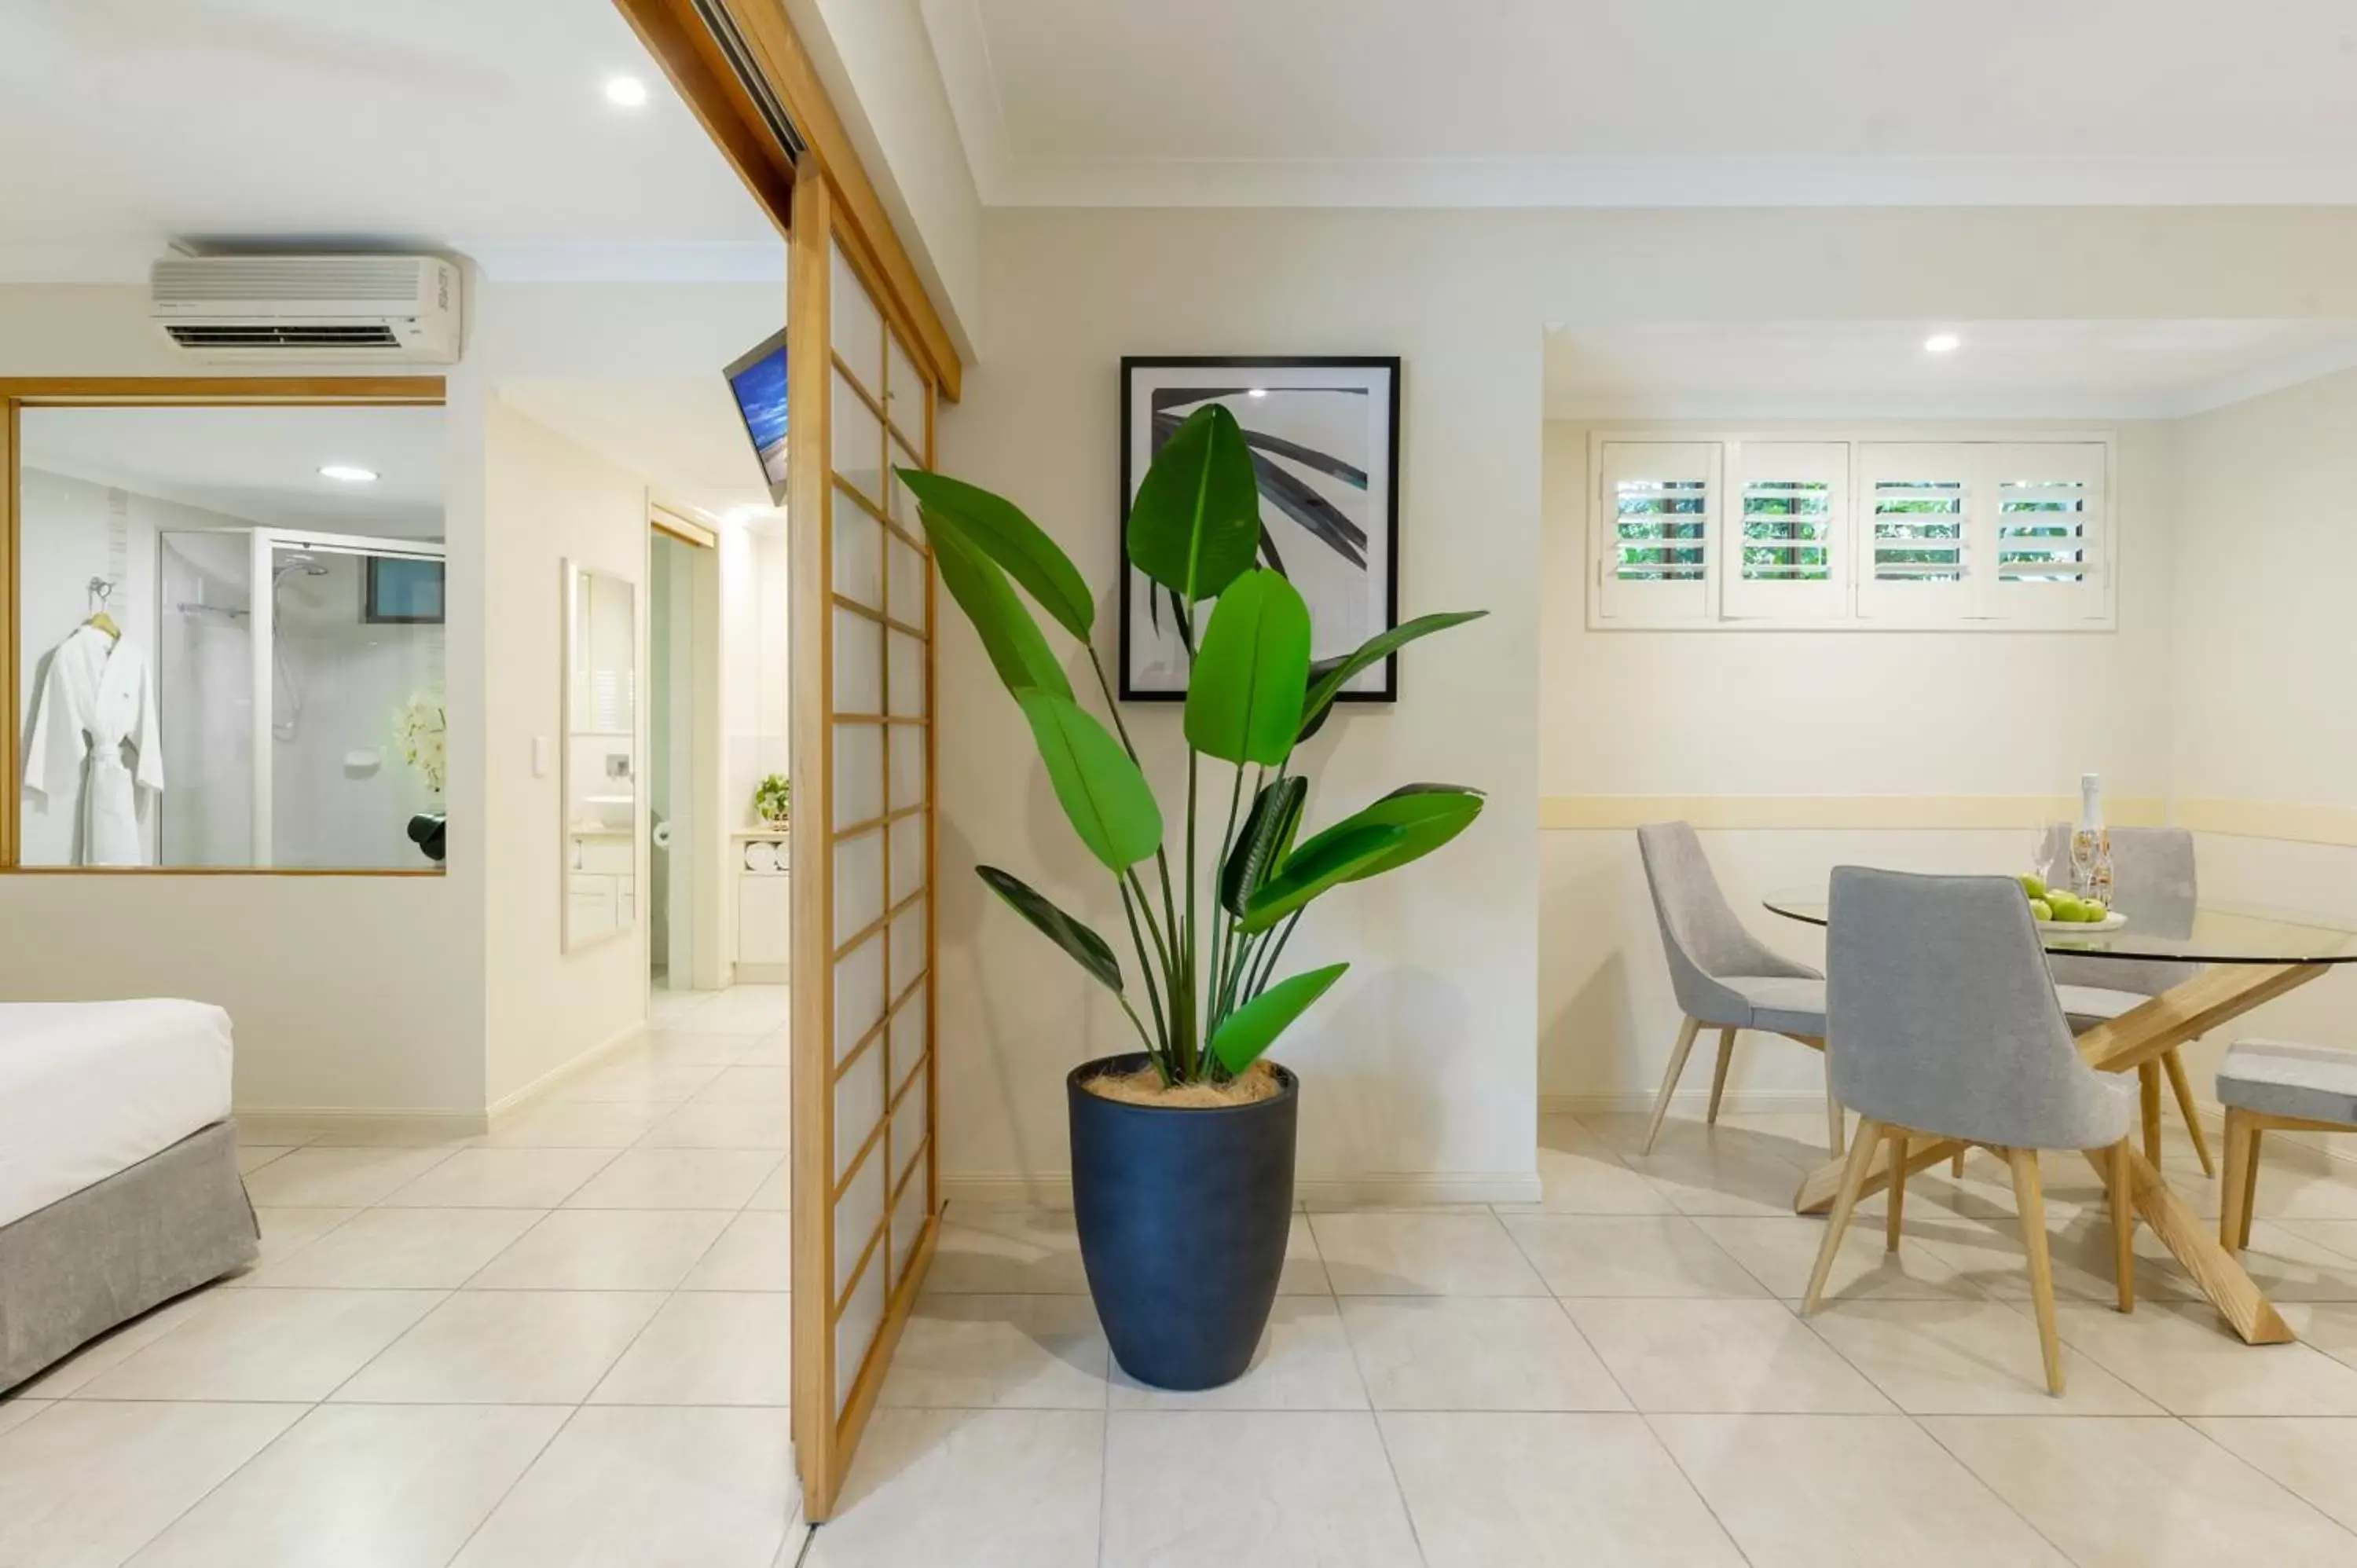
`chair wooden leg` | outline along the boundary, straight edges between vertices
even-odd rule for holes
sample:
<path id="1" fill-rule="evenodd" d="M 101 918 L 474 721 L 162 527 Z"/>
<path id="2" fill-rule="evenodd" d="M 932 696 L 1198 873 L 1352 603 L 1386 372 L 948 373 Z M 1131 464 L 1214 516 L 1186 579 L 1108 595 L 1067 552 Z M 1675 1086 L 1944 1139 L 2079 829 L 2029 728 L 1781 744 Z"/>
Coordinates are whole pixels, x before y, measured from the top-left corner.
<path id="1" fill-rule="evenodd" d="M 1822 1295 L 1882 1136 L 1883 1129 L 1869 1118 L 1862 1118 L 1849 1149 L 1841 1184 L 1829 1216 L 1826 1231 L 1813 1270 L 1803 1305 L 1803 1316 L 1813 1314 L 1821 1303 Z"/>
<path id="2" fill-rule="evenodd" d="M 2141 1120 L 2145 1156 L 2157 1168 L 2162 1162 L 2162 1137 L 2160 1119 L 2160 1091 L 2161 1071 L 2158 1062 L 2148 1060 L 2138 1067 Z"/>
<path id="3" fill-rule="evenodd" d="M 2255 1151 L 2256 1133 L 2247 1111 L 2229 1105 L 2224 1111 L 2224 1165 L 2219 1231 L 2220 1244 L 2231 1252 L 2239 1251 L 2243 1245 L 2242 1215 L 2255 1174 L 2253 1156 Z"/>
<path id="4" fill-rule="evenodd" d="M 2179 1050 L 2172 1048 L 2164 1054 L 2161 1062 L 2205 1176 L 2215 1176 L 2216 1171 L 2210 1146 Z"/>
<path id="5" fill-rule="evenodd" d="M 1951 1163 L 1952 1178 L 1962 1179 L 1964 1173 L 1967 1149 L 1960 1145 Z"/>
<path id="6" fill-rule="evenodd" d="M 1828 1121 L 1829 1157 L 1839 1160 L 1845 1153 L 1846 1115 L 1843 1107 L 1835 1096 L 1828 1060 L 1825 1095 Z"/>
<path id="7" fill-rule="evenodd" d="M 2063 1392 L 2064 1378 L 2058 1334 L 2050 1259 L 2037 1151 L 2026 1149 L 2007 1149 L 2026 1251 L 2049 1392 L 2058 1396 Z"/>
<path id="8" fill-rule="evenodd" d="M 2132 1167 L 2133 1148 L 2130 1140 L 2124 1137 L 2108 1151 L 2106 1179 L 2114 1233 L 2118 1311 L 2128 1314 L 2134 1310 L 2134 1242 L 2136 1219 L 2133 1203 Z"/>
<path id="9" fill-rule="evenodd" d="M 1710 1110 L 1702 1119 L 1706 1125 L 1715 1127 L 1718 1125 L 1718 1102 L 1727 1095 L 1727 1069 L 1735 1062 L 1735 1030 L 1722 1028 L 1718 1033 L 1718 1065 L 1710 1070 Z"/>
<path id="10" fill-rule="evenodd" d="M 1891 1150 L 1889 1182 L 1887 1189 L 1886 1251 L 1894 1253 L 1899 1248 L 1901 1235 L 1903 1205 L 1906 1187 L 1909 1135 L 1900 1130 L 1889 1135 Z"/>
<path id="11" fill-rule="evenodd" d="M 1701 1025 L 1699 1020 L 1688 1016 L 1682 1024 L 1651 1119 L 1641 1152 L 1649 1153 L 1654 1144 L 1665 1118 L 1672 1098 Z"/>

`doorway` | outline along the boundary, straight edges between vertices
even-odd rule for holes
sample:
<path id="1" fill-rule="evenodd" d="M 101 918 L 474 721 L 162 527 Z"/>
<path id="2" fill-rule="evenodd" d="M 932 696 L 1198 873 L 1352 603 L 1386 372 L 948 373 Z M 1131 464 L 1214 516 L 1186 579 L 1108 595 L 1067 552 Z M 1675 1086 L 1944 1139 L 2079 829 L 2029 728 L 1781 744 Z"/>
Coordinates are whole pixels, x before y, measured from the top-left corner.
<path id="1" fill-rule="evenodd" d="M 650 508 L 648 602 L 649 972 L 654 993 L 718 990 L 730 983 L 726 850 L 728 838 L 720 729 L 719 555 L 716 532 L 681 510 L 657 504 Z"/>

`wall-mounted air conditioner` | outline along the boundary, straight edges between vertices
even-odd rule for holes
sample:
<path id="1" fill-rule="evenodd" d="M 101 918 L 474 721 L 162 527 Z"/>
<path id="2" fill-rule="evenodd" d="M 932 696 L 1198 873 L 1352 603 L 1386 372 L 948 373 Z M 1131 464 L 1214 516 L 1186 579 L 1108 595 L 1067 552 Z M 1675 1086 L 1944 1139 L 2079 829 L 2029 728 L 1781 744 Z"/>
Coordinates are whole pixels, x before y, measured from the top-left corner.
<path id="1" fill-rule="evenodd" d="M 458 360 L 461 342 L 461 275 L 455 263 L 426 255 L 259 255 L 174 256 L 156 262 L 151 271 L 151 317 L 174 344 L 207 360 L 392 362 L 453 364 Z"/>

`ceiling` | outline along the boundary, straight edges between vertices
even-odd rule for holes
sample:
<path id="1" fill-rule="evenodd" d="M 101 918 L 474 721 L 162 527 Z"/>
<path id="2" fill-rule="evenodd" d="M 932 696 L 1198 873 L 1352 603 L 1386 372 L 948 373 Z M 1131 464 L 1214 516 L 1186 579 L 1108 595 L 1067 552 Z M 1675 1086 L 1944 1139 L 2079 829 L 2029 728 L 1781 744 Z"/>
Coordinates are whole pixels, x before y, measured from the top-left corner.
<path id="1" fill-rule="evenodd" d="M 309 528 L 393 537 L 440 537 L 444 532 L 444 410 L 438 407 L 204 407 L 34 408 L 21 412 L 21 463 L 28 469 L 44 470 L 178 501 L 271 526 Z M 328 479 L 317 471 L 324 464 L 349 464 L 378 472 L 377 481 L 359 486 Z"/>
<path id="2" fill-rule="evenodd" d="M 2346 203 L 2357 200 L 2357 5 L 2340 0 L 1994 0 L 1936 6 L 1880 0 L 919 0 L 983 199 L 996 205 L 1602 205 Z"/>
<path id="3" fill-rule="evenodd" d="M 132 281 L 176 237 L 397 244 L 468 253 L 494 278 L 773 278 L 777 233 L 608 0 L 7 0 L 0 4 L 0 142 L 17 155 L 0 159 L 0 277 Z M 606 103 L 602 84 L 614 74 L 634 74 L 651 90 L 646 107 L 625 113 Z"/>
<path id="4" fill-rule="evenodd" d="M 2169 418 L 2237 400 L 2357 364 L 2357 322 L 2181 319 L 2083 321 L 1660 322 L 1592 329 L 1553 325 L 1546 332 L 1545 408 L 1550 418 L 1855 417 Z M 1953 333 L 1962 341 L 1953 353 L 1931 354 L 1923 345 L 1933 333 Z"/>
<path id="5" fill-rule="evenodd" d="M 648 477 L 663 499 L 694 506 L 718 519 L 772 524 L 770 500 L 760 467 L 725 379 L 716 371 L 697 380 L 633 381 L 575 379 L 514 379 L 500 382 L 500 399 L 534 421 Z"/>

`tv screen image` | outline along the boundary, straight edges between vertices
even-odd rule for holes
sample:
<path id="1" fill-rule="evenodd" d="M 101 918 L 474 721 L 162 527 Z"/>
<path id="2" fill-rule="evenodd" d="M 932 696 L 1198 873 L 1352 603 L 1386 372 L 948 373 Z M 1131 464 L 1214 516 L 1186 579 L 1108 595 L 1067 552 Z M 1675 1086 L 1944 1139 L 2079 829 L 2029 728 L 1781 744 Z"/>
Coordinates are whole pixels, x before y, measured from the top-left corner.
<path id="1" fill-rule="evenodd" d="M 773 505 L 784 506 L 787 499 L 787 452 L 788 415 L 786 333 L 781 330 L 728 366 L 726 374 L 766 478 Z"/>

